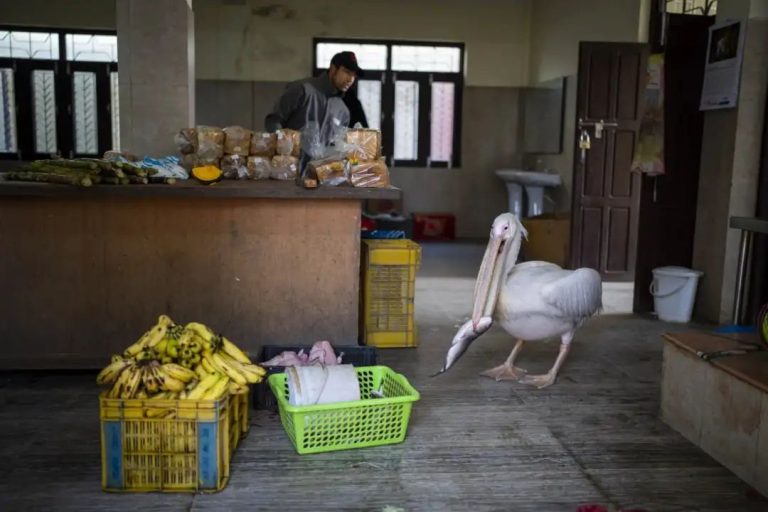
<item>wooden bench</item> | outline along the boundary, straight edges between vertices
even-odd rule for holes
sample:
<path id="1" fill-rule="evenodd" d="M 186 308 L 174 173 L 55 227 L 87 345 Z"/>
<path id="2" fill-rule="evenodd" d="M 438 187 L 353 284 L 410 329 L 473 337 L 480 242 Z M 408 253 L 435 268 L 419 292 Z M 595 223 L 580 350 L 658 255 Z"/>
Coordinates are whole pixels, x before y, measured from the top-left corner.
<path id="1" fill-rule="evenodd" d="M 708 361 L 696 354 L 725 350 L 742 349 L 749 346 L 736 340 L 758 342 L 757 336 L 722 336 L 704 333 L 687 332 L 665 335 L 661 392 L 661 416 L 664 421 L 764 495 L 768 495 L 768 351 L 764 351 L 716 358 Z"/>

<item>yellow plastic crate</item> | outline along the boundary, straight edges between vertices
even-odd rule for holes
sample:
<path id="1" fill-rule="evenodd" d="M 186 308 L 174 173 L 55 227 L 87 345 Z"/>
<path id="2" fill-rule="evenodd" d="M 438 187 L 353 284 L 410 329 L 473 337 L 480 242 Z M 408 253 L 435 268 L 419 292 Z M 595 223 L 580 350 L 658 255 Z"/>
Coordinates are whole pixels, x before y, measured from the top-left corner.
<path id="1" fill-rule="evenodd" d="M 249 429 L 249 408 L 248 393 L 240 395 L 228 395 L 216 401 L 123 399 L 112 399 L 100 396 L 102 471 L 102 488 L 107 491 L 161 492 L 214 492 L 223 489 L 228 482 L 230 461 L 236 447 Z"/>
<path id="2" fill-rule="evenodd" d="M 416 273 L 420 265 L 421 249 L 419 245 L 410 240 L 401 239 L 397 240 L 363 240 L 362 258 L 360 332 L 364 344 L 383 348 L 414 347 L 418 344 L 414 315 L 415 281 Z"/>

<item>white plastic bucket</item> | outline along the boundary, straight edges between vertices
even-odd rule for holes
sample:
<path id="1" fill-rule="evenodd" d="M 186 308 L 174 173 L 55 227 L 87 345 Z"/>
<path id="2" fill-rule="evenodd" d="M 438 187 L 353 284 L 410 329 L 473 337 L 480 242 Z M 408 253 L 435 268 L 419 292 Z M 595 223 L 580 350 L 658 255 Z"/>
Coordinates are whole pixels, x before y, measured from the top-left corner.
<path id="1" fill-rule="evenodd" d="M 312 405 L 360 400 L 359 382 L 353 365 L 313 365 L 286 368 L 286 377 L 289 393 L 289 404 L 294 405 Z"/>
<path id="2" fill-rule="evenodd" d="M 669 322 L 677 322 L 686 323 L 690 321 L 694 304 L 698 281 L 703 272 L 682 267 L 668 266 L 653 269 L 653 280 L 650 286 L 650 292 L 654 298 L 655 311 L 659 319 Z"/>

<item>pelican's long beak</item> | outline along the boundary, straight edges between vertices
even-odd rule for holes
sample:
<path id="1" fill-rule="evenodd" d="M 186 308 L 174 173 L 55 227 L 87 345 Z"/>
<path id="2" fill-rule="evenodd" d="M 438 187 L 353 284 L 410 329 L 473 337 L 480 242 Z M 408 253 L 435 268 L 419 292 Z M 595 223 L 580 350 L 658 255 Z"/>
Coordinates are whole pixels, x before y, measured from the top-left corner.
<path id="1" fill-rule="evenodd" d="M 479 320 L 484 316 L 489 316 L 493 314 L 493 310 L 495 306 L 498 287 L 494 286 L 503 262 L 502 253 L 506 244 L 503 239 L 492 234 L 485 252 L 479 271 L 475 289 L 472 317 L 472 323 L 476 330 Z"/>

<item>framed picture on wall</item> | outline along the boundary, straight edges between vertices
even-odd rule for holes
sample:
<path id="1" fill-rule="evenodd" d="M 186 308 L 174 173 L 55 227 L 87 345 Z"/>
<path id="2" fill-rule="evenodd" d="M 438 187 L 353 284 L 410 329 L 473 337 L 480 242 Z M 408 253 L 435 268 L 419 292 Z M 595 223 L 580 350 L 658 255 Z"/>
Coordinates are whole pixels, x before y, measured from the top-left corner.
<path id="1" fill-rule="evenodd" d="M 737 105 L 741 66 L 742 64 L 745 26 L 742 20 L 730 20 L 710 26 L 705 69 L 705 73 L 700 106 L 700 110 L 710 110 L 735 107 Z"/>

